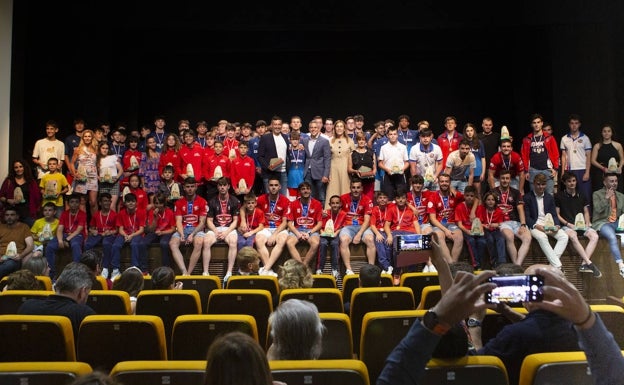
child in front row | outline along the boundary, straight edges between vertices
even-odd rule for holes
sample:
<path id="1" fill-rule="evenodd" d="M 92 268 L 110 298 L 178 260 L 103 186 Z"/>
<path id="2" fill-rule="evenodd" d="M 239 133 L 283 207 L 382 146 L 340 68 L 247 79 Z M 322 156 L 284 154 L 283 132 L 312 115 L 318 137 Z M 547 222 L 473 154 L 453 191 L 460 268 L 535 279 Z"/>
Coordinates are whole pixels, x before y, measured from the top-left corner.
<path id="1" fill-rule="evenodd" d="M 491 267 L 493 268 L 502 263 L 507 263 L 506 252 L 506 242 L 504 236 L 500 230 L 500 225 L 504 219 L 504 215 L 502 211 L 498 206 L 498 196 L 493 192 L 487 192 L 483 198 L 483 204 L 477 211 L 477 215 L 480 219 L 482 223 L 486 240 L 487 247 L 491 262 Z"/>
<path id="2" fill-rule="evenodd" d="M 237 244 L 239 250 L 246 246 L 253 247 L 256 234 L 264 229 L 266 222 L 265 215 L 257 206 L 257 199 L 254 193 L 250 193 L 244 196 L 244 210 L 240 210 L 239 217 L 240 215 L 240 224 L 238 229 L 239 233 Z"/>
<path id="3" fill-rule="evenodd" d="M 388 197 L 385 191 L 378 191 L 376 194 L 376 204 L 372 210 L 370 225 L 371 230 L 375 235 L 375 245 L 377 253 L 377 260 L 383 271 L 383 273 L 392 274 L 393 269 L 392 262 L 392 237 L 388 237 L 385 231 L 385 222 L 388 217 L 389 207 L 393 205 L 388 203 Z"/>
<path id="4" fill-rule="evenodd" d="M 287 156 L 288 184 L 287 183 L 289 197 L 293 200 L 299 196 L 298 187 L 304 180 L 304 169 L 306 157 L 306 153 L 304 149 L 300 149 L 300 135 L 297 131 L 290 134 L 290 145 L 288 149 Z"/>
<path id="5" fill-rule="evenodd" d="M 146 248 L 142 241 L 146 220 L 146 212 L 137 208 L 137 197 L 132 193 L 127 193 L 124 198 L 124 208 L 120 210 L 117 216 L 117 220 L 118 234 L 113 242 L 112 251 L 112 259 L 111 263 L 113 270 L 111 280 L 114 280 L 120 274 L 119 267 L 120 269 L 121 249 L 125 244 L 130 244 L 131 248 L 131 265 L 140 268 L 142 272 L 147 273 L 148 268 L 146 255 Z M 108 268 L 105 264 L 103 267 Z M 131 177 L 139 177 L 135 175 Z"/>
<path id="6" fill-rule="evenodd" d="M 170 251 L 169 242 L 173 234 L 176 230 L 175 216 L 173 211 L 166 206 L 167 199 L 165 194 L 161 193 L 157 193 L 153 199 L 153 208 L 148 211 L 147 218 L 143 240 L 145 252 L 149 245 L 156 240 L 159 241 L 161 252 L 161 262 L 163 266 L 170 266 Z M 141 258 L 147 258 L 146 255 Z"/>
<path id="7" fill-rule="evenodd" d="M 472 221 L 470 218 L 470 210 L 476 198 L 476 187 L 469 185 L 464 188 L 464 201 L 458 204 L 455 209 L 455 221 L 457 225 L 462 232 L 464 240 L 468 247 L 468 250 L 472 260 L 473 267 L 476 269 L 480 269 L 482 265 L 482 256 L 484 256 L 487 249 L 487 243 L 485 235 L 473 234 Z M 479 209 L 478 207 L 476 216 L 479 217 L 478 213 Z"/>
<path id="8" fill-rule="evenodd" d="M 338 278 L 339 273 L 338 269 L 339 247 L 339 239 L 338 234 L 343 226 L 346 216 L 346 212 L 340 208 L 342 208 L 340 196 L 334 194 L 329 201 L 330 208 L 323 211 L 322 216 L 322 226 L 320 231 L 321 235 L 319 250 L 319 257 L 317 267 L 316 274 L 321 274 L 326 262 L 327 254 L 327 248 L 329 245 L 330 251 L 330 261 L 333 278 Z M 333 226 L 333 233 L 328 233 L 327 224 L 331 219 Z"/>
<path id="9" fill-rule="evenodd" d="M 43 217 L 36 220 L 31 228 L 31 232 L 34 240 L 35 247 L 32 256 L 37 256 L 38 257 L 43 255 L 44 246 L 55 237 L 55 236 L 59 222 L 55 215 L 57 206 L 52 202 L 46 202 L 43 207 Z M 22 260 L 22 266 L 26 261 L 27 260 Z"/>
<path id="10" fill-rule="evenodd" d="M 101 275 L 106 278 L 109 276 L 108 265 L 110 263 L 113 243 L 117 234 L 117 227 L 116 223 L 117 217 L 117 213 L 111 209 L 113 200 L 110 193 L 104 192 L 99 194 L 99 202 L 100 210 L 96 211 L 91 218 L 89 225 L 89 230 L 85 245 L 85 251 L 90 250 L 99 244 L 102 244 L 103 254 L 103 264 L 105 265 L 102 269 Z"/>

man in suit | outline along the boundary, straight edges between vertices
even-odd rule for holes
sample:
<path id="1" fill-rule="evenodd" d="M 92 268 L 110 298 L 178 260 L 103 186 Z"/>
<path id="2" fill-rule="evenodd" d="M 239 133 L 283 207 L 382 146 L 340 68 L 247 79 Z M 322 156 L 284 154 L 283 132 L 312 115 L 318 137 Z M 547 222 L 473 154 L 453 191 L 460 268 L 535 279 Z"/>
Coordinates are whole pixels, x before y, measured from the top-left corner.
<path id="1" fill-rule="evenodd" d="M 287 179 L 286 160 L 289 140 L 287 136 L 281 133 L 282 119 L 275 115 L 271 120 L 270 133 L 263 135 L 260 139 L 258 149 L 258 160 L 260 164 L 262 177 L 264 185 L 264 189 L 268 194 L 268 183 L 269 177 L 273 176 L 279 178 L 281 186 L 281 194 L 288 196 L 287 187 Z"/>
<path id="2" fill-rule="evenodd" d="M 568 243 L 568 235 L 561 228 L 559 220 L 556 211 L 556 206 L 554 198 L 551 194 L 545 194 L 547 186 L 547 177 L 543 174 L 537 174 L 533 181 L 534 189 L 524 196 L 526 222 L 534 239 L 536 239 L 549 262 L 552 266 L 561 269 L 560 258 Z M 554 227 L 550 228 L 543 218 L 549 213 L 553 217 Z M 555 238 L 557 242 L 553 250 L 549 242 L 549 237 Z"/>
<path id="3" fill-rule="evenodd" d="M 329 179 L 331 156 L 331 151 L 329 141 L 320 135 L 320 128 L 316 120 L 312 120 L 309 124 L 309 138 L 303 138 L 302 143 L 305 149 L 306 155 L 304 170 L 304 179 L 312 185 L 312 196 L 321 202 L 324 207 L 326 187 Z"/>

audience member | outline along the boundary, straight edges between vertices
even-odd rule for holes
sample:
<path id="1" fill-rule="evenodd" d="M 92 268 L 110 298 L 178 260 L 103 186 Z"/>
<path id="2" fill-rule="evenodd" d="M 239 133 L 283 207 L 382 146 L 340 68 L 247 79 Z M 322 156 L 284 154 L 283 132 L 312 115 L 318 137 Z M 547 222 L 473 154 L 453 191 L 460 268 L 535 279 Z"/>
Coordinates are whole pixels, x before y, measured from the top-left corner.
<path id="1" fill-rule="evenodd" d="M 237 254 L 236 261 L 239 268 L 238 275 L 258 275 L 259 266 L 260 260 L 260 256 L 257 250 L 249 246 L 245 246 L 240 249 Z"/>
<path id="2" fill-rule="evenodd" d="M 175 282 L 175 273 L 173 269 L 167 266 L 160 266 L 153 271 L 151 275 L 152 283 L 152 290 L 165 290 L 174 289 L 178 290 L 183 288 L 183 282 Z"/>
<path id="3" fill-rule="evenodd" d="M 310 288 L 313 284 L 313 280 L 312 273 L 309 267 L 296 259 L 291 258 L 284 263 L 280 268 L 278 274 L 278 282 L 281 290 L 287 289 Z"/>
<path id="4" fill-rule="evenodd" d="M 101 371 L 96 370 L 88 374 L 85 374 L 78 377 L 72 382 L 68 385 L 121 385 L 114 379 L 110 375 L 105 373 Z"/>
<path id="5" fill-rule="evenodd" d="M 132 314 L 136 314 L 136 303 L 139 292 L 144 289 L 144 277 L 140 269 L 134 266 L 131 266 L 124 271 L 114 282 L 112 288 L 114 290 L 119 290 L 127 292 L 130 298 Z"/>
<path id="6" fill-rule="evenodd" d="M 17 211 L 19 220 L 25 223 L 30 227 L 32 226 L 39 210 L 42 200 L 41 192 L 37 182 L 33 177 L 32 172 L 28 163 L 22 160 L 14 160 L 8 171 L 8 175 L 3 182 L 0 188 L 0 202 L 6 206 L 13 206 Z"/>
<path id="7" fill-rule="evenodd" d="M 36 276 L 49 276 L 50 272 L 50 268 L 46 259 L 42 254 L 38 256 L 33 256 L 24 262 L 22 262 L 22 268 L 30 271 Z"/>
<path id="8" fill-rule="evenodd" d="M 42 284 L 30 270 L 26 269 L 21 269 L 11 273 L 7 276 L 6 285 L 4 286 L 3 291 L 12 290 L 43 290 L 44 288 Z"/>

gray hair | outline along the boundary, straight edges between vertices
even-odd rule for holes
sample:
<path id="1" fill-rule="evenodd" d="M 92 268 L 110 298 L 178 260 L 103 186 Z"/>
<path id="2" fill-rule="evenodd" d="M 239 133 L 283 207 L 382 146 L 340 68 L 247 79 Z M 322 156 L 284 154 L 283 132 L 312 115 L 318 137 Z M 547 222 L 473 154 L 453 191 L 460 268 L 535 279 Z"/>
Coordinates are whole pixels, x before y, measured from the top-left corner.
<path id="1" fill-rule="evenodd" d="M 54 288 L 57 293 L 73 293 L 82 288 L 91 288 L 93 284 L 93 274 L 86 265 L 78 262 L 70 262 L 63 270 L 56 281 Z"/>
<path id="2" fill-rule="evenodd" d="M 297 299 L 290 299 L 280 304 L 276 310 L 269 316 L 269 322 L 271 329 L 271 335 L 275 352 L 275 359 L 282 360 L 297 360 L 316 359 L 320 356 L 322 349 L 322 336 L 325 330 L 319 315 L 317 307 L 313 303 Z"/>

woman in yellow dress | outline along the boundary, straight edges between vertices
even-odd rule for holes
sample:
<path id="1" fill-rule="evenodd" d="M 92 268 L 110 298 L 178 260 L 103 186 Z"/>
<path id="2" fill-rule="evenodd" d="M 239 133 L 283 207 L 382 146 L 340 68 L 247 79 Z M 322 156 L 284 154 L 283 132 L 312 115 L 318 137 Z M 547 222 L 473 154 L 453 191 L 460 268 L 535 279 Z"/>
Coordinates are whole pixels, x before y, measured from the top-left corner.
<path id="1" fill-rule="evenodd" d="M 341 120 L 336 120 L 334 127 L 334 136 L 330 139 L 331 155 L 330 177 L 326 192 L 326 198 L 325 209 L 329 208 L 329 197 L 336 195 L 341 195 L 350 191 L 350 178 L 348 172 L 348 163 L 352 153 L 355 149 L 355 145 L 352 139 L 347 136 L 345 132 L 345 123 Z"/>

